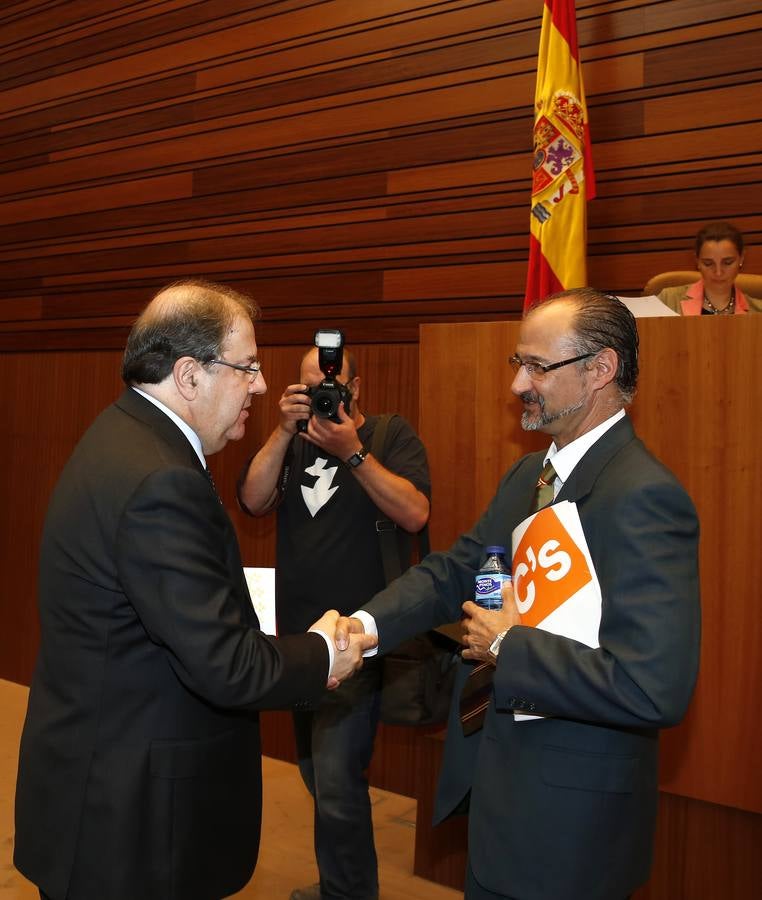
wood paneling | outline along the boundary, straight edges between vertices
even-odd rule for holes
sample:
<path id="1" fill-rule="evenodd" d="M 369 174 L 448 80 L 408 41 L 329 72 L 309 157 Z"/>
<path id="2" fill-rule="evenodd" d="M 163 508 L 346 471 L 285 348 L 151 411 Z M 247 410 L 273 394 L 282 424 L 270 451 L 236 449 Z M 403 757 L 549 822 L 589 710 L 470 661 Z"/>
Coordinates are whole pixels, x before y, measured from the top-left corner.
<path id="1" fill-rule="evenodd" d="M 354 342 L 416 341 L 418 323 L 516 316 L 520 308 L 526 267 L 533 94 L 541 8 L 540 0 L 396 0 L 380 5 L 370 0 L 221 0 L 212 5 L 184 0 L 130 3 L 56 2 L 7 3 L 0 14 L 0 302 L 14 304 L 11 313 L 0 314 L 0 350 L 113 347 L 153 288 L 185 273 L 207 275 L 257 292 L 276 343 L 300 343 L 317 306 L 340 305 Z M 618 292 L 637 292 L 654 272 L 689 265 L 692 234 L 709 218 L 733 218 L 755 245 L 761 233 L 759 117 L 761 12 L 752 0 L 659 0 L 653 2 L 577 0 L 579 31 L 600 196 L 590 204 L 590 281 Z"/>

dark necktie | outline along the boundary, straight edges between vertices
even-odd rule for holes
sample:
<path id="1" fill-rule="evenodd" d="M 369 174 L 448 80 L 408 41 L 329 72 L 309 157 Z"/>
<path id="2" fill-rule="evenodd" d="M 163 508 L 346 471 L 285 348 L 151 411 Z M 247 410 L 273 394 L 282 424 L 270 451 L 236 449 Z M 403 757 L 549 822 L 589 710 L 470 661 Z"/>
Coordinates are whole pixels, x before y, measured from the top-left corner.
<path id="1" fill-rule="evenodd" d="M 479 662 L 472 670 L 462 690 L 460 702 L 460 719 L 464 735 L 468 736 L 483 727 L 486 712 L 492 697 L 492 687 L 494 668 L 491 662 Z M 551 462 L 547 461 L 537 481 L 532 506 L 533 514 L 554 501 L 554 484 L 556 473 Z"/>

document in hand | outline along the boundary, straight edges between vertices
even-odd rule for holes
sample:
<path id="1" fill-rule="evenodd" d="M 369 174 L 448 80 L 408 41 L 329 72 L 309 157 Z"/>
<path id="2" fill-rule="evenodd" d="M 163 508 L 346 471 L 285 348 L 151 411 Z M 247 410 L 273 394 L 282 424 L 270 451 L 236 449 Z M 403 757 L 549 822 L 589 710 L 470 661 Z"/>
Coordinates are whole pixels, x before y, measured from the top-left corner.
<path id="1" fill-rule="evenodd" d="M 275 608 L 275 569 L 264 567 L 243 567 L 244 574 L 251 598 L 252 603 L 260 624 L 260 628 L 265 634 L 277 635 Z"/>
<path id="2" fill-rule="evenodd" d="M 514 595 L 523 625 L 539 628 L 597 648 L 602 602 L 600 587 L 575 503 L 563 501 L 544 508 L 519 524 L 512 534 L 512 566 Z M 514 712 L 514 718 L 518 721 L 539 717 Z"/>

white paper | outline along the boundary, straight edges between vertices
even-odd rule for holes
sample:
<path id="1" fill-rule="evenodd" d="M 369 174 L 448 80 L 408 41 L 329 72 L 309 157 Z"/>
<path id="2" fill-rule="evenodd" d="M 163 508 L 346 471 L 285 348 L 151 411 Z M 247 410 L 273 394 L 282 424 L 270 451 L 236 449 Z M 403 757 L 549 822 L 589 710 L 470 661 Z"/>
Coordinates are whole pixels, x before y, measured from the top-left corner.
<path id="1" fill-rule="evenodd" d="M 574 639 L 591 647 L 598 647 L 602 600 L 600 586 L 584 533 L 576 504 L 569 501 L 560 501 L 530 516 L 516 527 L 512 535 L 512 558 L 513 584 L 517 605 L 522 616 L 529 614 L 544 585 L 552 582 L 554 591 L 561 590 L 565 571 L 564 560 L 573 558 L 564 551 L 574 547 L 585 558 L 574 571 L 576 575 L 575 588 L 563 602 L 533 626 L 549 632 Z M 550 521 L 554 524 L 539 541 L 522 541 L 536 517 L 549 514 L 557 518 Z M 515 721 L 520 721 L 542 717 L 514 712 Z"/>
<path id="2" fill-rule="evenodd" d="M 259 620 L 261 631 L 271 635 L 276 635 L 275 596 L 275 569 L 266 567 L 244 567 L 243 570 L 248 588 L 250 593 L 253 606 Z"/>
<path id="3" fill-rule="evenodd" d="M 624 303 L 636 318 L 647 317 L 678 316 L 679 314 L 665 304 L 655 295 L 641 297 L 625 297 L 619 296 L 618 299 Z"/>

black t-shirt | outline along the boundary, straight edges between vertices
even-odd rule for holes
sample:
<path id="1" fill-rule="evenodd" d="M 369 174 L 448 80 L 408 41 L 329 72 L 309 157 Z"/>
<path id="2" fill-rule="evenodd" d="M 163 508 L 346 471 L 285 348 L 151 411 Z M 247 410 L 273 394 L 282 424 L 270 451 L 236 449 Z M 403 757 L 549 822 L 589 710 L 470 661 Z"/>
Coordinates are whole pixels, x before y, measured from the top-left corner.
<path id="1" fill-rule="evenodd" d="M 383 517 L 345 463 L 297 435 L 293 440 L 289 474 L 282 503 L 278 508 L 277 539 L 276 606 L 279 632 L 285 634 L 302 633 L 327 609 L 332 608 L 349 615 L 385 586 L 376 521 Z M 389 420 L 382 463 L 390 471 L 407 479 L 421 492 L 430 498 L 430 479 L 424 446 L 407 421 L 398 415 Z M 357 434 L 364 447 L 369 450 L 379 416 L 367 417 Z"/>

